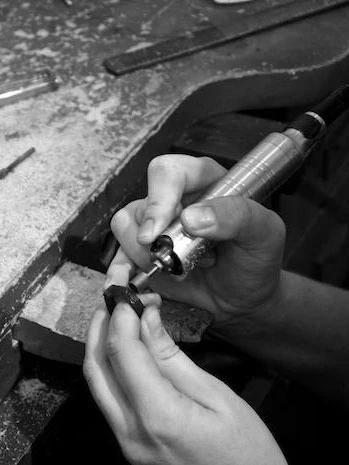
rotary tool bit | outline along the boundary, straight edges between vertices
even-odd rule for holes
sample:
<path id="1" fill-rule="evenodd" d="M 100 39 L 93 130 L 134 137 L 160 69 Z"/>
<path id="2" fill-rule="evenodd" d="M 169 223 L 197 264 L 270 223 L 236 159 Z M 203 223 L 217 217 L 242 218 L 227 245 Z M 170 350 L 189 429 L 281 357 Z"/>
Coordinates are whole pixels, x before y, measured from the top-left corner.
<path id="1" fill-rule="evenodd" d="M 215 198 L 236 195 L 258 201 L 262 201 L 290 177 L 301 165 L 326 131 L 329 125 L 349 107 L 349 84 L 338 89 L 313 109 L 301 115 L 281 133 L 271 133 L 227 172 L 225 176 L 214 185 L 196 203 Z M 160 271 L 165 271 L 183 278 L 192 270 L 211 245 L 206 239 L 192 236 L 185 231 L 179 219 L 176 219 L 153 243 L 150 250 L 152 265 L 149 270 L 138 274 L 130 281 L 129 286 L 134 292 L 139 292 L 148 286 L 149 278 Z"/>

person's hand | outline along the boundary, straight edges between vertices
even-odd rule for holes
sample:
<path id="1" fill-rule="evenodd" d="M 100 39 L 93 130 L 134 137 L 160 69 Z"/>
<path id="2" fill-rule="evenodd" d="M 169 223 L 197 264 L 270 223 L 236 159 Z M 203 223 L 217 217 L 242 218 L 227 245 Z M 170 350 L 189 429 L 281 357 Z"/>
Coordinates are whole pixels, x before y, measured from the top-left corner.
<path id="1" fill-rule="evenodd" d="M 275 306 L 280 294 L 280 270 L 284 245 L 285 229 L 282 220 L 272 211 L 251 200 L 233 196 L 202 202 L 183 209 L 183 205 L 188 205 L 212 184 L 224 175 L 226 170 L 214 161 L 206 157 L 198 158 L 182 155 L 166 155 L 155 158 L 150 164 L 148 170 L 148 197 L 131 203 L 116 213 L 111 222 L 112 231 L 121 245 L 122 254 L 126 254 L 130 262 L 143 269 L 149 265 L 149 245 L 169 224 L 179 213 L 186 231 L 193 235 L 207 238 L 216 241 L 215 254 L 207 258 L 181 282 L 165 273 L 158 274 L 151 282 L 152 288 L 163 296 L 206 309 L 215 314 L 217 327 L 221 327 L 241 316 L 249 317 L 258 311 Z M 114 271 L 119 259 L 118 255 L 111 265 L 108 274 L 107 283 L 112 283 L 115 277 Z"/>
<path id="2" fill-rule="evenodd" d="M 153 305 L 147 306 L 140 320 L 129 305 L 120 303 L 114 311 L 110 320 L 106 310 L 97 310 L 90 327 L 86 349 L 84 372 L 93 395 L 117 438 L 126 458 L 133 464 L 168 465 L 285 465 L 285 459 L 269 431 L 253 410 L 240 398 L 224 384 L 195 365 L 174 343 L 162 326 L 157 307 Z M 150 303 L 152 299 L 158 305 L 158 297 L 149 295 L 145 298 Z M 122 276 L 128 275 L 124 268 Z"/>

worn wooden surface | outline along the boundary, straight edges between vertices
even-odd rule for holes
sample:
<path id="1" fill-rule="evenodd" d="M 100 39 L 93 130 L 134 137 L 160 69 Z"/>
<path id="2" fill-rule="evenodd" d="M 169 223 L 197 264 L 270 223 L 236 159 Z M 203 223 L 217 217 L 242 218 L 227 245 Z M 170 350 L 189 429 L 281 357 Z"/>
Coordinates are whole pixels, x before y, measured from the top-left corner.
<path id="1" fill-rule="evenodd" d="M 40 362 L 33 357 L 26 357 L 23 363 L 24 368 L 21 378 L 4 401 L 0 405 L 0 465 L 16 465 L 20 463 L 24 465 L 31 465 L 39 462 L 35 458 L 35 450 L 33 460 L 31 461 L 33 443 L 41 434 L 59 408 L 65 403 L 79 378 L 79 374 L 75 367 L 59 364 Z"/>
<path id="2" fill-rule="evenodd" d="M 20 362 L 21 356 L 20 349 L 18 341 L 13 340 L 12 335 L 12 331 L 9 330 L 4 336 L 1 341 L 0 344 L 0 399 L 3 399 L 8 393 L 19 375 L 21 367 Z M 1 434 L 0 437 L 1 440 Z"/>
<path id="3" fill-rule="evenodd" d="M 82 364 L 84 353 L 84 346 L 90 321 L 95 311 L 99 308 L 105 308 L 102 292 L 105 276 L 99 272 L 71 263 L 67 261 L 36 296 L 29 300 L 20 316 L 14 335 L 22 344 L 24 350 L 54 360 L 78 364 Z M 161 316 L 165 327 L 176 342 L 195 343 L 200 341 L 204 331 L 212 321 L 212 317 L 209 312 L 164 299 L 161 309 Z"/>
<path id="4" fill-rule="evenodd" d="M 126 200 L 142 177 L 149 159 L 167 148 L 175 133 L 194 118 L 229 109 L 301 104 L 314 99 L 328 91 L 328 82 L 333 87 L 345 79 L 349 39 L 348 25 L 349 9 L 345 8 L 293 25 L 252 38 L 116 79 L 106 73 L 101 63 L 106 56 L 134 47 L 139 47 L 190 28 L 199 28 L 209 20 L 217 23 L 227 11 L 202 1 L 180 2 L 181 9 L 175 1 L 124 2 L 106 1 L 95 3 L 80 1 L 72 8 L 66 8 L 62 2 L 54 0 L 43 3 L 32 1 L 1 2 L 1 77 L 4 82 L 48 66 L 62 76 L 64 83 L 58 91 L 0 109 L 0 141 L 2 150 L 10 159 L 33 145 L 37 152 L 1 182 L 0 229 L 0 331 L 5 332 L 32 291 L 51 274 L 61 262 L 68 239 L 85 237 L 110 215 L 111 211 Z M 232 17 L 252 12 L 270 2 L 260 1 L 243 7 L 229 6 Z"/>

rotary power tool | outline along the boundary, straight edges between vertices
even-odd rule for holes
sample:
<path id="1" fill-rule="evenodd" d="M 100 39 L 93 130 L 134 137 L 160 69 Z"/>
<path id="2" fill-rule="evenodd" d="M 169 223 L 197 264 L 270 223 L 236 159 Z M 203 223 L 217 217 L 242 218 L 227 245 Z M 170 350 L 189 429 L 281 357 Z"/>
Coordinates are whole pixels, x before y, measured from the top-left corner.
<path id="1" fill-rule="evenodd" d="M 303 163 L 325 133 L 330 124 L 342 114 L 349 106 L 349 84 L 338 89 L 310 111 L 305 112 L 292 123 L 281 133 L 271 133 L 229 170 L 224 177 L 212 186 L 196 203 L 216 198 L 236 195 L 262 202 L 292 175 Z M 130 281 L 126 292 L 120 292 L 119 286 L 113 286 L 108 290 L 108 295 L 114 295 L 114 300 L 109 298 L 109 311 L 113 308 L 112 302 L 117 303 L 120 299 L 128 302 L 134 307 L 133 299 L 127 297 L 131 293 L 134 298 L 138 300 L 136 294 L 147 288 L 151 277 L 160 272 L 168 272 L 183 279 L 190 272 L 212 244 L 205 239 L 188 234 L 184 229 L 180 219 L 176 219 L 152 244 L 150 250 L 152 264 L 148 270 L 138 274 Z"/>
<path id="2" fill-rule="evenodd" d="M 255 200 L 262 201 L 283 183 L 300 167 L 311 151 L 325 133 L 329 125 L 349 107 L 349 84 L 335 91 L 313 109 L 302 114 L 281 133 L 271 133 L 229 170 L 226 175 L 208 190 L 196 203 L 216 198 L 236 195 Z M 159 272 L 164 271 L 182 277 L 195 267 L 200 257 L 204 255 L 210 245 L 206 239 L 191 236 L 184 229 L 178 218 L 153 242 L 150 250 L 151 254 L 152 265 L 149 270 L 138 274 L 130 281 L 129 286 L 132 290 L 139 292 L 148 286 L 149 278 Z"/>

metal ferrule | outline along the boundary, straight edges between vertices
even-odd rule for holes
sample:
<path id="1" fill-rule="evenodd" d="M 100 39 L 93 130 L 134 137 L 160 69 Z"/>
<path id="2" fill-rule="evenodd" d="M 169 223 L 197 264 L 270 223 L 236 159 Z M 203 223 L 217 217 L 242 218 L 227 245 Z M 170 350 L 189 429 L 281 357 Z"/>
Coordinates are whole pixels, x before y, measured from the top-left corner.
<path id="1" fill-rule="evenodd" d="M 273 133 L 269 135 L 236 164 L 231 170 L 202 197 L 197 202 L 204 201 L 215 198 L 236 195 L 260 201 L 269 195 L 295 171 L 305 159 L 308 152 L 314 142 L 305 138 L 300 131 L 291 128 L 282 133 Z M 168 270 L 173 273 L 184 277 L 197 263 L 200 257 L 204 255 L 210 245 L 207 240 L 200 238 L 195 238 L 185 232 L 180 220 L 175 220 L 163 233 L 159 238 L 170 238 L 173 245 L 172 252 L 180 266 L 176 269 Z"/>

